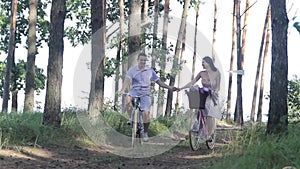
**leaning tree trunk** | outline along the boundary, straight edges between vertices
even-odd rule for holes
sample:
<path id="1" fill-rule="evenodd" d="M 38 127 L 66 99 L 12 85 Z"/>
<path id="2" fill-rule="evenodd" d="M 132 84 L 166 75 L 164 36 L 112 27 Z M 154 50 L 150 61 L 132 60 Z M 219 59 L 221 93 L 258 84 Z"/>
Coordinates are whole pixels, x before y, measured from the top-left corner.
<path id="1" fill-rule="evenodd" d="M 128 31 L 129 29 L 128 46 L 128 68 L 129 68 L 137 64 L 137 60 L 138 52 L 140 52 L 141 44 L 140 36 L 141 30 L 141 4 L 140 0 L 131 0 L 129 1 L 130 5 L 130 11 L 129 22 L 129 26 Z"/>
<path id="2" fill-rule="evenodd" d="M 162 44 L 163 52 L 160 58 L 159 67 L 160 65 L 160 80 L 164 82 L 166 81 L 166 72 L 165 74 L 166 65 L 167 47 L 167 37 L 168 31 L 169 13 L 169 4 L 170 0 L 165 0 L 164 11 L 163 30 Z M 164 102 L 165 92 L 164 88 L 160 87 L 159 86 L 158 98 L 157 115 L 159 116 L 163 115 L 163 108 Z"/>
<path id="3" fill-rule="evenodd" d="M 66 12 L 66 0 L 52 0 L 51 12 L 50 17 L 50 29 L 49 50 L 49 54 L 47 72 L 47 82 L 45 102 L 43 118 L 43 125 L 52 125 L 60 128 L 61 122 L 61 96 L 62 78 L 63 59 L 64 43 L 63 39 L 64 35 L 64 24 Z"/>
<path id="4" fill-rule="evenodd" d="M 38 0 L 30 0 L 29 9 L 29 20 L 28 41 L 28 48 L 27 59 L 26 68 L 25 89 L 25 94 L 24 107 L 23 112 L 33 112 L 34 104 L 34 99 L 35 79 L 35 69 L 36 47 L 36 34 L 37 14 Z"/>
<path id="5" fill-rule="evenodd" d="M 8 108 L 8 104 L 10 93 L 10 88 L 11 74 L 13 63 L 15 50 L 16 24 L 17 6 L 17 0 L 12 0 L 12 6 L 11 4 L 12 10 L 11 8 L 10 27 L 9 46 L 8 54 L 7 59 L 5 75 L 5 79 L 4 86 L 3 94 L 2 109 L 2 113 L 3 113 L 7 112 Z"/>
<path id="6" fill-rule="evenodd" d="M 265 38 L 268 24 L 268 20 L 269 10 L 267 10 L 267 12 L 264 24 L 263 32 L 262 36 L 260 49 L 259 53 L 257 66 L 256 70 L 256 74 L 254 88 L 253 94 L 252 105 L 250 117 L 250 121 L 253 122 L 254 122 L 255 113 L 256 103 L 257 93 L 259 78 L 261 67 L 262 57 L 264 44 L 265 42 Z"/>
<path id="7" fill-rule="evenodd" d="M 106 21 L 105 23 L 106 0 L 101 1 L 97 0 L 91 0 L 91 14 L 92 36 L 92 48 L 91 55 L 92 53 L 91 64 L 91 85 L 89 97 L 89 104 L 88 106 L 89 118 L 94 125 L 99 117 L 100 113 L 103 108 L 104 94 L 104 71 L 105 57 L 105 53 Z"/>
<path id="8" fill-rule="evenodd" d="M 230 61 L 230 66 L 229 70 L 232 71 L 233 69 L 233 63 L 235 55 L 234 54 L 235 47 L 236 43 L 235 44 L 236 32 L 235 34 L 236 30 L 235 28 L 236 22 L 236 15 L 235 4 L 234 2 L 233 9 L 232 26 L 232 45 Z M 231 121 L 231 97 L 232 91 L 231 93 L 232 87 L 232 73 L 229 74 L 228 86 L 227 103 L 227 108 L 226 121 L 229 122 Z"/>
<path id="9" fill-rule="evenodd" d="M 190 3 L 190 0 L 186 0 L 184 3 L 184 9 L 182 15 L 180 27 L 178 34 L 177 41 L 175 47 L 175 54 L 173 60 L 172 68 L 170 76 L 170 81 L 169 86 L 174 86 L 175 82 L 176 75 L 179 70 L 178 64 L 178 60 L 180 52 L 181 45 L 183 36 L 184 30 L 186 23 L 188 11 Z M 172 105 L 173 97 L 173 92 L 169 90 L 168 93 L 167 97 L 167 101 L 165 114 L 168 118 L 171 114 Z"/>
<path id="10" fill-rule="evenodd" d="M 270 38 L 271 22 L 271 15 L 270 6 L 268 6 L 268 25 L 266 38 L 265 47 L 264 56 L 263 58 L 262 69 L 260 84 L 260 89 L 259 98 L 257 114 L 257 122 L 262 122 L 262 110 L 263 98 L 264 100 L 263 95 L 264 90 L 265 68 L 266 60 L 268 55 L 269 43 Z"/>
<path id="11" fill-rule="evenodd" d="M 286 12 L 286 0 L 278 1 L 274 0 L 270 0 L 271 9 L 272 27 L 272 56 L 271 71 L 270 94 L 269 113 L 269 117 L 267 125 L 267 134 L 278 134 L 282 133 L 287 132 L 288 128 L 288 107 L 287 102 L 288 90 L 287 85 L 288 87 L 288 66 L 287 43 L 287 36 L 288 20 Z"/>

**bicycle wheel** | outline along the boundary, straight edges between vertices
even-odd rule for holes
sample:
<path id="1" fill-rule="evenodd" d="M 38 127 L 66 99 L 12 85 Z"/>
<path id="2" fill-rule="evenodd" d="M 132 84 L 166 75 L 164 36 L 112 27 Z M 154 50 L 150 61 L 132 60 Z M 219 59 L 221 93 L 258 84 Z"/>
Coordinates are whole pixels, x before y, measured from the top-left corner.
<path id="1" fill-rule="evenodd" d="M 209 140 L 206 141 L 206 144 L 207 148 L 212 150 L 214 148 L 215 144 L 215 140 L 216 136 L 215 138 L 216 134 L 214 133 L 210 136 Z"/>
<path id="2" fill-rule="evenodd" d="M 136 141 L 137 135 L 137 130 L 138 120 L 137 122 L 138 118 L 138 110 L 134 110 L 132 114 L 132 123 L 131 128 L 132 126 L 131 130 L 132 129 L 131 133 L 132 131 L 132 147 L 134 147 Z"/>
<path id="3" fill-rule="evenodd" d="M 192 112 L 191 119 L 190 118 L 191 124 L 190 122 L 191 126 L 191 127 L 189 131 L 189 141 L 191 149 L 194 151 L 198 150 L 200 147 L 201 142 L 199 129 L 195 128 L 198 127 L 198 121 L 197 119 L 198 115 L 197 117 L 198 112 Z"/>
<path id="4" fill-rule="evenodd" d="M 137 138 L 139 139 L 139 143 L 142 144 L 143 144 L 144 129 L 143 118 L 142 112 L 140 110 L 139 112 L 138 118 L 137 129 Z"/>

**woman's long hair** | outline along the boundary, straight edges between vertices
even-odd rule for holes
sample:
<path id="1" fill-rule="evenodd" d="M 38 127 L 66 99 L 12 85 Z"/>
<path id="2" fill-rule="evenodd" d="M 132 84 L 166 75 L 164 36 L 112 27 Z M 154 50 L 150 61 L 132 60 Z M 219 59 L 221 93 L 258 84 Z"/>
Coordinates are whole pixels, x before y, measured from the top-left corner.
<path id="1" fill-rule="evenodd" d="M 202 60 L 208 63 L 213 71 L 217 71 L 217 69 L 214 64 L 213 60 L 208 56 L 205 56 Z"/>

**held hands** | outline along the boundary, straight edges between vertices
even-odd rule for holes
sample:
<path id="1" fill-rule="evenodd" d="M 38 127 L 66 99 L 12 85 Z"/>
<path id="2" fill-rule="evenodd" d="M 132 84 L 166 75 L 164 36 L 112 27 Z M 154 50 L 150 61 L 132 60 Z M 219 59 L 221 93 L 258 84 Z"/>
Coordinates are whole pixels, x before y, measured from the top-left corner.
<path id="1" fill-rule="evenodd" d="M 174 87 L 174 86 L 169 89 L 169 90 L 174 91 L 178 91 L 176 92 L 180 91 L 180 88 Z"/>

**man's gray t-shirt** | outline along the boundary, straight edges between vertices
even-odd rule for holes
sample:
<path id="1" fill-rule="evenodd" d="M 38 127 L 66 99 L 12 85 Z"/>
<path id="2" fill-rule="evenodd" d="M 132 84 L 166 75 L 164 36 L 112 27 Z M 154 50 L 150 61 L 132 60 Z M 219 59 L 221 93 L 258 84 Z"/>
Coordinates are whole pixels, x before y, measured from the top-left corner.
<path id="1" fill-rule="evenodd" d="M 155 82 L 159 80 L 159 78 L 155 71 L 150 67 L 146 67 L 142 70 L 139 69 L 138 66 L 135 66 L 131 68 L 127 71 L 126 77 L 132 80 L 132 89 L 138 91 L 142 91 L 142 93 L 151 93 L 151 81 L 155 81 Z"/>

